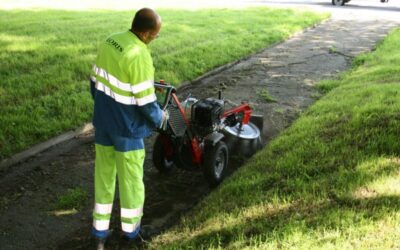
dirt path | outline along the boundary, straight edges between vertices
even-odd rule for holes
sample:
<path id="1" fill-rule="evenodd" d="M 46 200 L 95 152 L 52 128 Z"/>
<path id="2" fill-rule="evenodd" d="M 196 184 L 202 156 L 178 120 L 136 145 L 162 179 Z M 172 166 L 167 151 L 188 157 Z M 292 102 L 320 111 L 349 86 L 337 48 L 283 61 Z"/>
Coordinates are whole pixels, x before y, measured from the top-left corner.
<path id="1" fill-rule="evenodd" d="M 249 101 L 257 113 L 265 116 L 264 143 L 268 141 L 293 122 L 294 119 L 320 96 L 314 85 L 320 79 L 329 78 L 348 68 L 352 57 L 373 48 L 377 41 L 381 40 L 396 23 L 384 21 L 352 21 L 330 20 L 318 26 L 302 33 L 285 42 L 251 57 L 226 70 L 202 79 L 190 86 L 181 89 L 180 95 L 184 97 L 189 93 L 198 98 L 216 95 L 218 88 L 224 89 L 224 97 L 234 102 Z M 0 249 L 87 249 L 91 247 L 89 237 L 91 222 L 94 154 L 92 133 L 62 144 L 0 174 Z M 146 201 L 143 223 L 153 225 L 159 232 L 174 224 L 184 212 L 191 208 L 203 197 L 211 191 L 207 186 L 200 173 L 176 170 L 168 176 L 160 176 L 152 166 L 151 159 L 152 137 L 147 142 L 147 156 L 145 166 Z M 89 197 L 83 209 L 74 214 L 57 216 L 51 210 L 57 196 L 76 186 L 89 190 Z M 126 248 L 119 240 L 118 229 L 119 219 L 115 215 L 112 219 L 112 225 L 116 229 L 111 239 L 111 249 L 122 249 Z M 266 92 L 272 96 L 273 102 L 267 101 Z M 118 206 L 114 206 L 113 214 L 117 215 Z"/>

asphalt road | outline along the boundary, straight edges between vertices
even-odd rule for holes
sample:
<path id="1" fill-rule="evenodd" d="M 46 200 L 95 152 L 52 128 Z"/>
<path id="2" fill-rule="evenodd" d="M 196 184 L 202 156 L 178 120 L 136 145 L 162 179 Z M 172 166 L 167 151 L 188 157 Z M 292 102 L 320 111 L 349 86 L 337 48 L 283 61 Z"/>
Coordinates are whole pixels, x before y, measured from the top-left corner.
<path id="1" fill-rule="evenodd" d="M 331 0 L 204 0 L 200 1 L 192 0 L 138 0 L 134 1 L 116 0 L 112 1 L 106 0 L 68 0 L 70 1 L 56 0 L 51 1 L 43 0 L 22 1 L 8 0 L 0 0 L 0 9 L 29 8 L 49 8 L 82 10 L 87 9 L 114 9 L 123 10 L 136 9 L 144 7 L 161 8 L 177 8 L 188 9 L 211 8 L 240 8 L 260 6 L 264 6 L 284 8 L 306 8 L 318 11 L 323 11 L 332 13 L 332 18 L 336 19 L 353 20 L 379 20 L 400 21 L 400 0 L 391 0 L 387 3 L 382 3 L 378 0 L 352 0 L 343 7 L 331 6 Z"/>

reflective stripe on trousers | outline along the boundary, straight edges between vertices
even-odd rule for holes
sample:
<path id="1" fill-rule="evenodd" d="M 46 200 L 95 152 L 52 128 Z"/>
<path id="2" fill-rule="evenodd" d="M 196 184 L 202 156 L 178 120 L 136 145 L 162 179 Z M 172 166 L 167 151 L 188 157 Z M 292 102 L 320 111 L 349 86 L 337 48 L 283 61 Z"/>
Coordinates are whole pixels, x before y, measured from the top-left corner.
<path id="1" fill-rule="evenodd" d="M 115 151 L 114 146 L 107 146 L 96 144 L 95 177 L 95 204 L 93 214 L 93 227 L 97 230 L 108 230 L 112 209 L 112 205 L 114 198 L 116 178 L 118 175 L 119 190 L 121 210 L 121 223 L 123 231 L 129 233 L 134 231 L 140 226 L 140 222 L 143 212 L 144 197 L 143 166 L 145 154 L 144 149 L 135 150 L 124 152 Z"/>

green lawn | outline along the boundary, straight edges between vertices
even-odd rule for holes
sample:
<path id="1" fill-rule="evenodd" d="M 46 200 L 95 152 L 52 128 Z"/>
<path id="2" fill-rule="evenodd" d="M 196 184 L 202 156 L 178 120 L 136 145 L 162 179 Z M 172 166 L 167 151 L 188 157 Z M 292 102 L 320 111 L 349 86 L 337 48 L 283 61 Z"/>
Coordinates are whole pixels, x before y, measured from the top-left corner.
<path id="1" fill-rule="evenodd" d="M 130 27 L 133 11 L 81 11 L 33 10 L 0 11 L 0 144 L 0 160 L 10 155 L 65 131 L 77 127 L 91 120 L 92 102 L 88 89 L 88 79 L 91 67 L 94 61 L 98 44 L 111 33 L 125 30 Z M 184 81 L 193 79 L 216 67 L 255 52 L 272 44 L 285 39 L 293 33 L 322 20 L 327 15 L 319 15 L 308 12 L 260 8 L 241 10 L 209 10 L 193 11 L 163 10 L 159 11 L 163 19 L 163 27 L 158 40 L 151 44 L 156 70 L 156 79 L 162 78 L 177 85 Z"/>
<path id="2" fill-rule="evenodd" d="M 324 81 L 318 87 L 327 94 L 318 101 L 289 128 L 260 152 L 186 216 L 173 228 L 157 238 L 151 243 L 150 248 L 159 249 L 331 249 L 400 249 L 400 56 L 400 28 L 387 37 L 374 52 L 357 58 L 354 62 L 354 68 L 336 80 Z"/>

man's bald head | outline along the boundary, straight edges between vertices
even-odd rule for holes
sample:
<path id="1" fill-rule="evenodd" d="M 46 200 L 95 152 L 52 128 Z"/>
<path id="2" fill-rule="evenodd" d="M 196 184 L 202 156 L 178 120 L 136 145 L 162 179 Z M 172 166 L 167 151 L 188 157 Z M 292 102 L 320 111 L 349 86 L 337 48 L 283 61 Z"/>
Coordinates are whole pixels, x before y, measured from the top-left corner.
<path id="1" fill-rule="evenodd" d="M 146 44 L 148 44 L 156 38 L 157 38 L 161 27 L 161 19 L 159 15 L 153 10 L 148 8 L 143 8 L 136 13 L 132 23 L 131 31 L 143 42 Z"/>
<path id="2" fill-rule="evenodd" d="M 137 11 L 133 20 L 131 29 L 133 32 L 137 32 L 139 33 L 152 31 L 156 30 L 161 23 L 161 19 L 159 15 L 153 10 L 148 8 L 144 8 Z"/>

